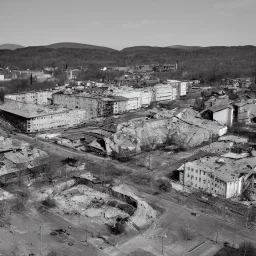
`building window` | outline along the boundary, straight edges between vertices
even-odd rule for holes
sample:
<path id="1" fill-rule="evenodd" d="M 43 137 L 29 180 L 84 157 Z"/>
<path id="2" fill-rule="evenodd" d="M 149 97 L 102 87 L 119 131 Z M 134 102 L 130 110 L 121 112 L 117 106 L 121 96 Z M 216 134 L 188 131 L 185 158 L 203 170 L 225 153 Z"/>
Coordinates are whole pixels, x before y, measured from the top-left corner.
<path id="1" fill-rule="evenodd" d="M 205 176 L 205 171 L 203 172 L 204 174 Z"/>
<path id="2" fill-rule="evenodd" d="M 191 169 L 192 173 L 194 169 L 192 167 Z"/>
<path id="3" fill-rule="evenodd" d="M 198 170 L 196 168 L 196 173 L 198 173 Z"/>
<path id="4" fill-rule="evenodd" d="M 199 182 L 201 182 L 201 178 L 199 178 Z"/>
<path id="5" fill-rule="evenodd" d="M 187 176 L 188 177 L 190 177 L 189 173 Z"/>

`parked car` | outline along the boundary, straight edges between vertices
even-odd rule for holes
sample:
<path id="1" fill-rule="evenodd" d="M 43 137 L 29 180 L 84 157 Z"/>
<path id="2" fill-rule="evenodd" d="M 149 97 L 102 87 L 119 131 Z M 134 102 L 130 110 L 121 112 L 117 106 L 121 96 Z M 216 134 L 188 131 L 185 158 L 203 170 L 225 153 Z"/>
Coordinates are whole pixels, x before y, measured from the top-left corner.
<path id="1" fill-rule="evenodd" d="M 196 212 L 191 212 L 191 215 L 196 216 L 200 216 L 200 214 Z"/>

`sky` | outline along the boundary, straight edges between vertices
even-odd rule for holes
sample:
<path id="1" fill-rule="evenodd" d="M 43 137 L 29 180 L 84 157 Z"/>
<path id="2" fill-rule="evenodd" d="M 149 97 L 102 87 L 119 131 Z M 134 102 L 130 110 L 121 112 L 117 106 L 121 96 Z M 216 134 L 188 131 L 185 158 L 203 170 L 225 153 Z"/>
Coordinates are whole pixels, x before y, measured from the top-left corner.
<path id="1" fill-rule="evenodd" d="M 130 0 L 33 0 L 0 0 L 0 7 L 1 11 L 0 20 L 1 27 L 0 44 L 8 43 L 19 44 L 25 46 L 46 45 L 61 42 L 74 42 L 104 46 L 120 50 L 126 47 L 142 45 L 159 46 L 182 45 L 207 46 L 222 45 L 226 46 L 239 45 L 256 45 L 256 17 L 255 13 L 256 5 L 256 0 Z"/>

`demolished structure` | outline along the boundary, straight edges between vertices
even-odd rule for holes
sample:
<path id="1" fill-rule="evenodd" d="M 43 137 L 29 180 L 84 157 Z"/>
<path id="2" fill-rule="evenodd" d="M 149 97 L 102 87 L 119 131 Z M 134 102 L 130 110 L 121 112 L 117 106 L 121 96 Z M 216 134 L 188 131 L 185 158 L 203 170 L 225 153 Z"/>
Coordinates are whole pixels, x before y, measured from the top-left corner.
<path id="1" fill-rule="evenodd" d="M 199 145 L 205 142 L 210 142 L 215 137 L 223 136 L 227 131 L 227 127 L 219 124 L 218 122 L 205 120 L 199 117 L 199 113 L 191 109 L 185 109 L 181 111 L 174 110 L 166 111 L 160 111 L 152 116 L 154 118 L 143 117 L 120 123 L 116 127 L 116 132 L 106 138 L 104 138 L 105 142 L 106 151 L 108 155 L 114 154 L 131 155 L 139 153 L 147 149 L 153 149 L 165 143 L 173 143 L 185 148 L 191 148 Z"/>
<path id="2" fill-rule="evenodd" d="M 21 172 L 28 174 L 30 169 L 31 172 L 36 167 L 42 166 L 48 164 L 49 158 L 48 154 L 46 152 L 36 148 L 34 148 L 28 143 L 22 141 L 9 139 L 9 138 L 6 139 L 0 136 L 0 182 L 6 182 L 7 180 L 20 177 Z"/>

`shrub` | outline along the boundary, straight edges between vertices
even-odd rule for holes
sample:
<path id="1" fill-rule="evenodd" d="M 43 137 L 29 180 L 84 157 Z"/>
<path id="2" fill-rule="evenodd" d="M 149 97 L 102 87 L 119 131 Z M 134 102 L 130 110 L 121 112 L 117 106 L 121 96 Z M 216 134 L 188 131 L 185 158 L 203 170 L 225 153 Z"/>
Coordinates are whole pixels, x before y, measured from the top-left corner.
<path id="1" fill-rule="evenodd" d="M 136 210 L 134 207 L 128 204 L 119 204 L 118 203 L 117 208 L 125 212 L 131 216 L 133 215 Z"/>
<path id="2" fill-rule="evenodd" d="M 111 200 L 107 202 L 107 205 L 113 207 L 117 207 L 118 203 L 118 202 L 114 200 Z"/>
<path id="3" fill-rule="evenodd" d="M 41 202 L 42 205 L 48 208 L 52 208 L 56 207 L 56 200 L 54 199 L 50 196 L 49 195 L 46 199 Z"/>
<path id="4" fill-rule="evenodd" d="M 25 203 L 19 198 L 15 198 L 12 203 L 11 208 L 12 210 L 18 214 L 22 213 L 26 210 Z"/>
<path id="5" fill-rule="evenodd" d="M 112 168 L 108 170 L 107 173 L 108 175 L 115 176 L 121 176 L 123 173 L 123 171 L 119 169 Z"/>
<path id="6" fill-rule="evenodd" d="M 63 254 L 60 252 L 56 249 L 54 249 L 52 248 L 47 255 L 48 256 L 60 256 Z"/>
<path id="7" fill-rule="evenodd" d="M 113 235 L 118 235 L 122 234 L 125 230 L 125 222 L 122 220 L 118 221 L 114 224 L 116 225 L 110 226 L 108 226 L 110 231 Z"/>
<path id="8" fill-rule="evenodd" d="M 170 183 L 167 179 L 161 178 L 154 180 L 153 184 L 159 191 L 164 192 L 169 192 L 171 189 L 172 188 Z"/>
<path id="9" fill-rule="evenodd" d="M 136 184 L 141 185 L 145 185 L 149 184 L 152 178 L 147 174 L 139 173 L 138 174 L 134 174 L 130 176 L 131 181 L 135 183 Z"/>
<path id="10" fill-rule="evenodd" d="M 184 241 L 188 241 L 193 239 L 194 237 L 194 235 L 192 231 L 189 226 L 190 225 L 185 225 L 181 227 L 181 234 Z"/>

